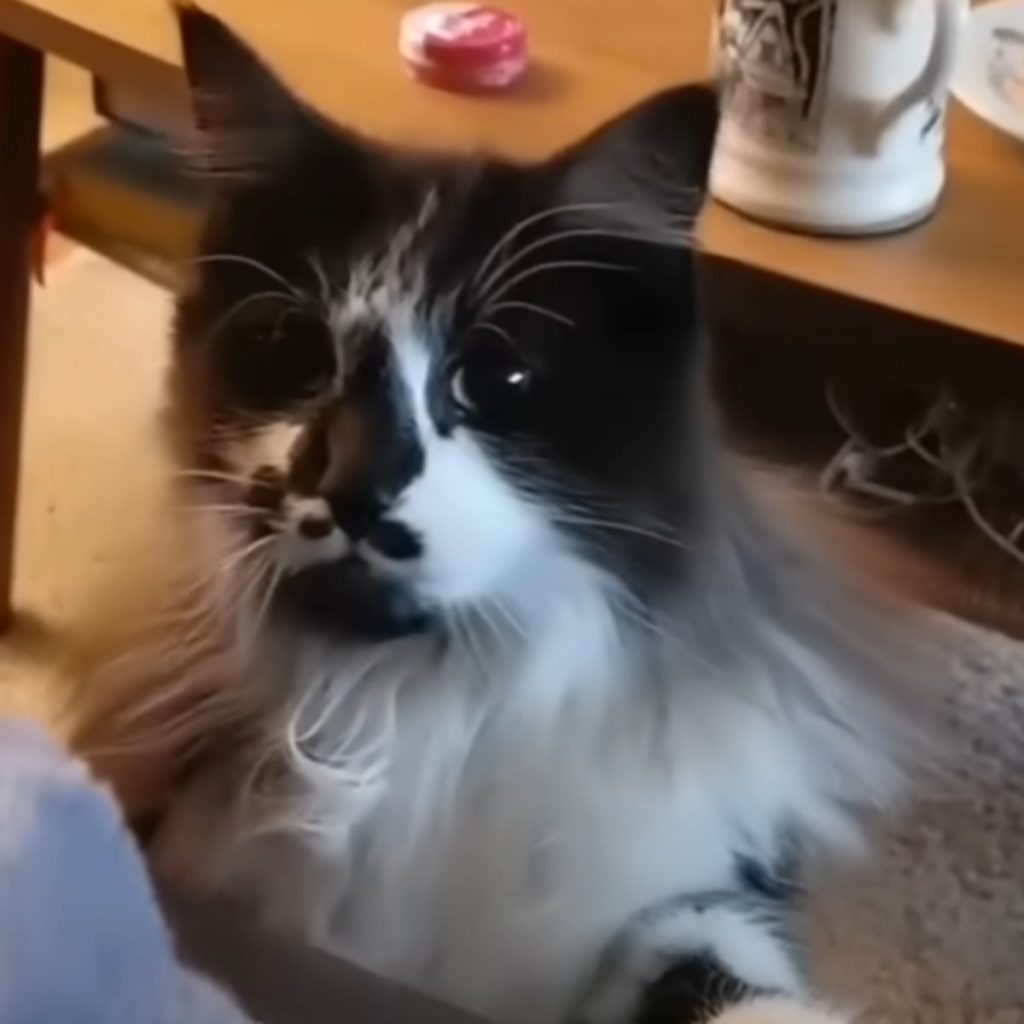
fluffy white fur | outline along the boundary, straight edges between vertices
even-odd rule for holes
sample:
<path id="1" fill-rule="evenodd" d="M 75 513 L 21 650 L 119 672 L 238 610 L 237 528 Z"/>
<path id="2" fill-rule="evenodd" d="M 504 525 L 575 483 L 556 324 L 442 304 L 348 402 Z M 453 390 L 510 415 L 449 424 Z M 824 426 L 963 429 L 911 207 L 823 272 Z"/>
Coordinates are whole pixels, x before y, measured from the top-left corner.
<path id="1" fill-rule="evenodd" d="M 288 696 L 284 725 L 268 720 L 265 744 L 288 764 L 287 783 L 263 788 L 251 764 L 227 814 L 221 785 L 197 780 L 162 829 L 155 854 L 167 871 L 254 894 L 269 913 L 345 957 L 501 1021 L 554 1024 L 565 1017 L 611 936 L 640 909 L 681 894 L 728 888 L 733 883 L 736 854 L 769 857 L 784 822 L 831 842 L 849 837 L 842 799 L 883 798 L 893 779 L 888 761 L 867 741 L 877 709 L 860 699 L 819 655 L 780 632 L 768 639 L 774 664 L 750 663 L 743 678 L 724 679 L 664 622 L 649 621 L 631 606 L 614 581 L 561 542 L 538 508 L 512 491 L 472 439 L 458 432 L 450 439 L 427 434 L 425 471 L 399 499 L 393 515 L 418 529 L 426 543 L 419 584 L 448 607 L 452 643 L 418 635 L 375 646 L 338 649 L 314 637 L 267 635 L 248 652 L 256 676 L 274 664 L 275 687 Z M 796 982 L 779 949 L 715 916 L 707 941 L 728 943 L 728 964 L 791 992 Z M 826 712 L 787 703 L 775 672 L 811 681 Z M 425 363 L 407 334 L 401 364 L 420 410 Z M 677 946 L 697 931 L 680 920 L 665 940 Z M 286 531 L 279 551 L 294 567 L 297 535 Z"/>
<path id="2" fill-rule="evenodd" d="M 835 723 L 834 761 L 823 755 L 823 721 L 804 731 L 779 708 L 751 699 L 746 685 L 726 686 L 670 648 L 678 673 L 671 705 L 635 699 L 637 687 L 654 686 L 635 634 L 615 616 L 616 595 L 607 580 L 565 552 L 548 552 L 512 609 L 522 635 L 498 624 L 464 621 L 459 643 L 439 648 L 417 637 L 378 648 L 335 652 L 311 639 L 299 645 L 287 684 L 297 692 L 284 732 L 266 738 L 283 750 L 297 784 L 265 795 L 252 791 L 225 815 L 220 799 L 197 781 L 165 825 L 154 853 L 168 872 L 253 895 L 273 918 L 348 958 L 501 1021 L 557 1022 L 565 1018 L 608 941 L 640 909 L 682 893 L 720 889 L 732 885 L 736 853 L 764 854 L 771 850 L 781 821 L 802 821 L 826 840 L 845 839 L 833 794 L 850 752 L 841 723 Z M 728 963 L 751 964 L 751 976 L 790 980 L 755 936 L 730 947 Z"/>

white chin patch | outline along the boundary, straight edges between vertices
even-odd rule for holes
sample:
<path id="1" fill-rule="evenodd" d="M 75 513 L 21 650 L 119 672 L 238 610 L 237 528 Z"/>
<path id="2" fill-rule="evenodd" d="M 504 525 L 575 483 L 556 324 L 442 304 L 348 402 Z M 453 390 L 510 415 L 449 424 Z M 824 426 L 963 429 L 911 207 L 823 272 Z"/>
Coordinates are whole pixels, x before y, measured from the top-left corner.
<path id="1" fill-rule="evenodd" d="M 277 552 L 280 563 L 287 571 L 296 572 L 312 565 L 337 561 L 349 553 L 351 546 L 348 536 L 335 525 L 329 506 L 323 499 L 289 496 L 283 504 L 288 526 L 279 537 Z"/>
<path id="2" fill-rule="evenodd" d="M 339 530 L 335 529 L 324 537 L 308 538 L 294 531 L 289 531 L 281 536 L 278 547 L 278 556 L 283 566 L 289 571 L 296 572 L 313 565 L 338 561 L 348 554 L 351 548 L 348 538 Z"/>

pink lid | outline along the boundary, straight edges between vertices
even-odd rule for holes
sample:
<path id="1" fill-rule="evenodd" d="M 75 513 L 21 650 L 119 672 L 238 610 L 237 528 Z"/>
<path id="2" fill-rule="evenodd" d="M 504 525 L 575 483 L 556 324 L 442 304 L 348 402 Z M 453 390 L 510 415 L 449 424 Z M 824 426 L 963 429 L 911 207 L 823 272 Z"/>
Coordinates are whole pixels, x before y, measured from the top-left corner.
<path id="1" fill-rule="evenodd" d="M 417 74 L 452 87 L 500 88 L 510 84 L 524 71 L 527 61 L 527 42 L 525 25 L 516 15 L 493 7 L 464 2 L 431 3 L 407 12 L 402 19 L 400 45 L 401 54 Z"/>

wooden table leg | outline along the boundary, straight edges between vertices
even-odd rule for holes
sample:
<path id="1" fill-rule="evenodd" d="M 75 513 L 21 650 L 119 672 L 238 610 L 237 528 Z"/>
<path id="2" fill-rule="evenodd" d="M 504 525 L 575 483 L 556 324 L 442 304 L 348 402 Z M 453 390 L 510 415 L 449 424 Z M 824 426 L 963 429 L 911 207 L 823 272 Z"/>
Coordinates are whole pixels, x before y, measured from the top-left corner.
<path id="1" fill-rule="evenodd" d="M 14 539 L 25 378 L 27 320 L 31 271 L 31 247 L 38 210 L 43 56 L 39 51 L 0 35 L 0 631 L 10 624 Z"/>

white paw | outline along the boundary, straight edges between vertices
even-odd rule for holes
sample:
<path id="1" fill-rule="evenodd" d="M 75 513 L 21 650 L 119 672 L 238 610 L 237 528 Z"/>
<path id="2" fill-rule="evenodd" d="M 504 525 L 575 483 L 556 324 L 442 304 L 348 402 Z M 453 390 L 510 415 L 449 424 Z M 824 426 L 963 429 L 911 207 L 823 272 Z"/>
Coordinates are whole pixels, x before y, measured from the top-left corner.
<path id="1" fill-rule="evenodd" d="M 853 1018 L 848 1014 L 784 997 L 760 997 L 742 1005 L 731 1008 L 712 1018 L 709 1024 L 852 1024 Z"/>
<path id="2" fill-rule="evenodd" d="M 674 901 L 640 915 L 615 942 L 601 964 L 595 978 L 573 1019 L 583 1024 L 627 1024 L 634 1020 L 648 990 L 673 966 L 690 956 L 709 958 L 727 974 L 752 990 L 800 995 L 803 987 L 790 947 L 768 916 L 756 905 L 737 899 L 713 897 Z M 728 1024 L 747 1024 L 744 1017 Z M 812 1024 L 799 1018 L 794 1024 Z"/>

